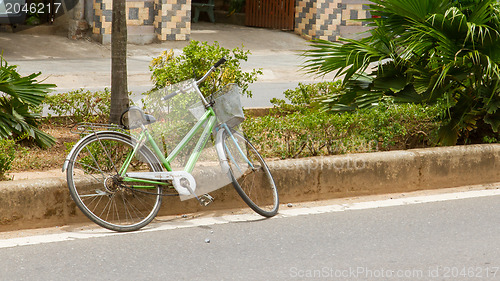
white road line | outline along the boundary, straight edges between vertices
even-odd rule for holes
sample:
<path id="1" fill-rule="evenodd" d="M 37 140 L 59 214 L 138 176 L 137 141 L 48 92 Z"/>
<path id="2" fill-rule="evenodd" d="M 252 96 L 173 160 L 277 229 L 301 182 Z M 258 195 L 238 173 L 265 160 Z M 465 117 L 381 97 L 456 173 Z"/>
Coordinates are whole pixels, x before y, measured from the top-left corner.
<path id="1" fill-rule="evenodd" d="M 323 206 L 299 208 L 282 208 L 276 218 L 291 217 L 305 215 L 368 209 L 399 206 L 434 202 L 438 202 L 462 199 L 483 197 L 500 195 L 500 189 L 489 189 L 487 190 L 479 190 L 424 196 L 411 197 L 352 203 Z M 43 235 L 6 239 L 0 240 L 0 248 L 8 248 L 13 247 L 66 241 L 121 235 L 130 235 L 138 232 L 126 233 L 119 233 L 100 228 L 95 229 Z M 230 223 L 232 222 L 251 221 L 262 220 L 261 215 L 253 214 L 231 215 L 217 217 L 197 218 L 179 221 L 172 221 L 155 224 L 152 227 L 143 229 L 139 232 L 147 232 L 169 230 Z"/>

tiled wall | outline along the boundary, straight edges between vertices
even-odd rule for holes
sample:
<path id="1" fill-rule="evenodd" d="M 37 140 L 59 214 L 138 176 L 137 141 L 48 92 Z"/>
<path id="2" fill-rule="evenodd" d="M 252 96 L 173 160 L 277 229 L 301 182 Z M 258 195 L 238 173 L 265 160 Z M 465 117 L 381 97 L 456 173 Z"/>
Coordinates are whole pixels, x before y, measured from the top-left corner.
<path id="1" fill-rule="evenodd" d="M 93 34 L 100 34 L 102 35 L 107 34 L 111 34 L 112 9 L 112 0 L 94 0 L 94 18 L 92 30 L 93 30 Z"/>
<path id="2" fill-rule="evenodd" d="M 154 20 L 155 32 L 159 40 L 163 41 L 168 40 L 188 40 L 189 38 L 191 27 L 191 0 L 154 0 L 155 6 L 155 22 Z"/>
<path id="3" fill-rule="evenodd" d="M 295 33 L 299 34 L 309 39 L 321 39 L 333 41 L 337 40 L 341 33 L 341 27 L 346 26 L 362 26 L 364 22 L 352 21 L 355 19 L 361 19 L 370 17 L 366 4 L 371 2 L 364 0 L 296 0 L 295 17 Z"/>
<path id="4" fill-rule="evenodd" d="M 189 40 L 191 24 L 191 0 L 126 0 L 127 26 L 132 27 L 151 27 L 151 29 L 131 29 L 133 31 L 143 32 L 147 30 L 150 30 L 157 39 L 162 41 L 169 40 Z M 92 30 L 95 37 L 103 43 L 108 43 L 109 39 L 111 32 L 112 10 L 112 0 L 93 0 L 94 16 Z"/>
<path id="5" fill-rule="evenodd" d="M 138 1 L 136 0 L 134 1 L 127 1 L 127 7 L 126 11 L 127 15 L 127 25 L 139 26 L 146 25 L 154 25 L 154 4 L 153 0 Z"/>

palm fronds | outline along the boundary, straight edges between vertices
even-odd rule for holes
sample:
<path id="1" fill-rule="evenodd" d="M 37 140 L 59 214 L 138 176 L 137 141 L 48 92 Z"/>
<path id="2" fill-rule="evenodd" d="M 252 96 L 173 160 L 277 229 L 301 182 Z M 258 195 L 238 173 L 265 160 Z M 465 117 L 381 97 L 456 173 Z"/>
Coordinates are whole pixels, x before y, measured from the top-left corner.
<path id="1" fill-rule="evenodd" d="M 344 77 L 345 96 L 325 97 L 325 108 L 331 111 L 353 109 L 376 105 L 378 100 L 389 99 L 396 102 L 434 103 L 440 100 L 448 103 L 449 113 L 440 131 L 441 142 L 448 144 L 456 142 L 458 136 L 475 128 L 478 120 L 490 125 L 494 133 L 500 130 L 500 87 L 500 6 L 496 0 L 372 0 L 371 13 L 381 18 L 367 19 L 373 28 L 365 38 L 360 40 L 339 39 L 344 43 L 319 40 L 312 41 L 313 49 L 304 53 L 306 60 L 304 67 L 307 72 L 322 75 L 335 71 L 337 77 Z"/>
<path id="2" fill-rule="evenodd" d="M 32 74 L 24 77 L 19 74 L 16 67 L 9 65 L 0 55 L 0 138 L 28 137 L 34 139 L 39 146 L 44 147 L 51 147 L 55 142 L 54 138 L 38 129 L 40 116 L 33 110 L 39 107 L 50 89 L 56 86 L 52 84 L 42 84 L 35 79 L 41 74 L 39 73 Z"/>

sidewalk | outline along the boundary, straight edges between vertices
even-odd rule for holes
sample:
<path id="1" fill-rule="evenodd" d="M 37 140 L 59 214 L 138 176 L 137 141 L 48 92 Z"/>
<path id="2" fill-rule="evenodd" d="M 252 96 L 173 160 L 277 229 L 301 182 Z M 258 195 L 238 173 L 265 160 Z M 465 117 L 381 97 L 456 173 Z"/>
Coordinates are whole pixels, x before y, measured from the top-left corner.
<path id="1" fill-rule="evenodd" d="M 0 47 L 7 62 L 19 66 L 19 71 L 24 74 L 42 71 L 42 78 L 48 83 L 53 83 L 58 86 L 57 91 L 62 92 L 79 88 L 86 88 L 94 90 L 110 87 L 111 57 L 110 45 L 103 45 L 86 40 L 71 40 L 61 35 L 39 35 L 15 33 L 0 33 Z M 223 24 L 216 24 L 201 22 L 192 25 L 191 40 L 212 42 L 217 41 L 223 47 L 230 49 L 243 46 L 245 50 L 251 50 L 248 62 L 242 62 L 242 70 L 250 70 L 256 68 L 262 68 L 264 74 L 252 88 L 256 97 L 251 101 L 244 101 L 244 106 L 264 106 L 269 105 L 269 99 L 282 93 L 286 89 L 295 87 L 300 82 L 310 82 L 319 80 L 300 71 L 302 59 L 299 55 L 304 50 L 309 48 L 306 40 L 295 34 L 283 31 Z M 184 41 L 171 41 L 147 45 L 138 45 L 128 44 L 128 82 L 129 90 L 135 93 L 140 93 L 151 88 L 149 65 L 153 57 L 157 57 L 163 51 L 172 49 L 179 51 L 190 42 Z"/>

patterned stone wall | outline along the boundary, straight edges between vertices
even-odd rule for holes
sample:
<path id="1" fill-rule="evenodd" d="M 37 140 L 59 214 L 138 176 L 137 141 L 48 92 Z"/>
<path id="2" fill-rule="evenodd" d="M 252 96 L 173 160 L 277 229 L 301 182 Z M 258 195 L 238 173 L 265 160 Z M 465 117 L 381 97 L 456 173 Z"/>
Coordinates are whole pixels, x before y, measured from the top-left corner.
<path id="1" fill-rule="evenodd" d="M 144 1 L 136 0 L 132 0 L 134 1 L 127 0 L 127 10 L 126 8 L 127 16 L 127 26 L 152 26 L 154 23 L 154 4 L 153 0 L 142 0 Z"/>
<path id="2" fill-rule="evenodd" d="M 353 21 L 356 19 L 362 19 L 370 16 L 366 5 L 371 2 L 364 0 L 296 0 L 295 23 L 295 33 L 299 34 L 309 39 L 322 39 L 332 41 L 336 41 L 341 34 L 341 28 L 344 26 L 362 26 L 363 22 Z"/>
<path id="3" fill-rule="evenodd" d="M 112 10 L 112 0 L 94 0 L 94 19 L 92 29 L 94 35 L 100 35 L 111 34 Z"/>
<path id="4" fill-rule="evenodd" d="M 191 27 L 191 0 L 155 0 L 155 17 L 154 26 L 157 37 L 160 41 L 171 40 L 188 40 L 189 38 Z"/>
<path id="5" fill-rule="evenodd" d="M 139 36 L 148 36 L 162 41 L 169 40 L 188 40 L 190 35 L 191 13 L 191 0 L 127 0 L 126 5 L 126 13 L 129 39 Z M 94 0 L 94 17 L 92 27 L 93 34 L 96 39 L 102 43 L 109 43 L 111 39 L 112 5 L 112 0 Z M 151 34 L 143 34 L 148 32 Z"/>
<path id="6" fill-rule="evenodd" d="M 296 0 L 295 7 L 295 27 L 294 29 L 295 33 L 300 34 L 306 37 L 312 38 L 315 34 L 316 24 L 316 14 L 317 7 L 316 9 L 317 0 Z"/>
<path id="7" fill-rule="evenodd" d="M 364 0 L 356 0 L 346 1 L 344 0 L 342 4 L 342 21 L 341 25 L 346 26 L 361 26 L 366 24 L 360 21 L 354 21 L 354 20 L 367 18 L 371 17 L 367 4 L 371 2 Z"/>

